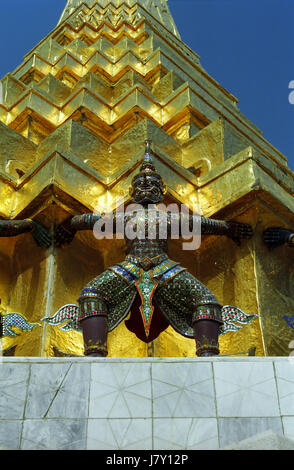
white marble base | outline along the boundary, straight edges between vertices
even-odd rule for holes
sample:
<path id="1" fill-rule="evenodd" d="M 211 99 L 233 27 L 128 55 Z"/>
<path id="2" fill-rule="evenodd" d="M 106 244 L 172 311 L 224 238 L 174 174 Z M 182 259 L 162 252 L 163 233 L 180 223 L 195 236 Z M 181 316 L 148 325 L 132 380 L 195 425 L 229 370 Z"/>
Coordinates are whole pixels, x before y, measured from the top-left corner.
<path id="1" fill-rule="evenodd" d="M 0 448 L 10 449 L 111 450 L 186 450 L 190 449 L 211 450 L 227 448 L 238 442 L 269 431 L 288 440 L 294 440 L 294 358 L 283 357 L 201 358 L 142 358 L 137 359 L 91 358 L 34 358 L 2 357 L 0 364 Z"/>

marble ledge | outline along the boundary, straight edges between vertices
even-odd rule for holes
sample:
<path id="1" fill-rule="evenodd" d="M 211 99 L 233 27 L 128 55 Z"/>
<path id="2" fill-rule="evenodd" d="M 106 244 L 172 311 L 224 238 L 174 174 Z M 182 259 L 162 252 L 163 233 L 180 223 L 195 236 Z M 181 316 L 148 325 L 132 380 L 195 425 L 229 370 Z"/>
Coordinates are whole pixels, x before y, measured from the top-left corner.
<path id="1" fill-rule="evenodd" d="M 37 356 L 23 357 L 18 356 L 10 357 L 0 357 L 0 363 L 23 363 L 21 362 L 30 363 L 74 363 L 78 362 L 91 363 L 120 363 L 124 362 L 131 363 L 191 363 L 199 363 L 203 362 L 218 363 L 262 363 L 266 362 L 271 363 L 271 362 L 292 363 L 294 368 L 294 356 L 244 356 L 236 357 L 238 356 L 231 357 L 221 356 L 197 358 L 199 357 L 142 357 L 136 358 L 132 357 L 128 358 L 125 357 L 121 358 L 108 358 L 76 357 L 41 357 Z"/>

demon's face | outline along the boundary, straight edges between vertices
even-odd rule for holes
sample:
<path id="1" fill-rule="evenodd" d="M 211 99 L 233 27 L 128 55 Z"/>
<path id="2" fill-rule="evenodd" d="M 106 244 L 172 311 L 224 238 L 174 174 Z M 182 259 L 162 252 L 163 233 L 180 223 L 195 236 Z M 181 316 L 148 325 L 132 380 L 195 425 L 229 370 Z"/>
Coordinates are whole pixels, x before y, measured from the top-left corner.
<path id="1" fill-rule="evenodd" d="M 154 204 L 159 203 L 163 201 L 166 190 L 165 186 L 160 176 L 153 173 L 149 175 L 145 173 L 141 174 L 134 178 L 132 186 L 131 191 L 132 198 L 134 203 L 139 204 Z"/>

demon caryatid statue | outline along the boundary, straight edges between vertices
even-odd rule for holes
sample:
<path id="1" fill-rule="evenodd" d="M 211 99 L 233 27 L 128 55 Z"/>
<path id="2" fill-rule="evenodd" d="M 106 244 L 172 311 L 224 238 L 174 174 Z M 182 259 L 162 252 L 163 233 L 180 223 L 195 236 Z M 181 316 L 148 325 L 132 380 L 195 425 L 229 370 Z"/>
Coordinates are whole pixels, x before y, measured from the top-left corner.
<path id="1" fill-rule="evenodd" d="M 178 332 L 188 338 L 196 338 L 196 355 L 201 356 L 210 356 L 219 354 L 218 339 L 223 323 L 223 309 L 214 295 L 182 266 L 169 258 L 167 242 L 173 227 L 178 226 L 180 235 L 184 217 L 191 227 L 198 223 L 202 234 L 225 235 L 237 241 L 241 238 L 250 238 L 252 234 L 252 227 L 246 224 L 208 219 L 203 217 L 160 210 L 166 191 L 166 187 L 161 177 L 154 167 L 149 141 L 147 141 L 144 160 L 139 173 L 133 178 L 131 192 L 136 211 L 120 213 L 120 221 L 117 215 L 113 214 L 113 226 L 115 231 L 123 223 L 127 252 L 125 260 L 111 267 L 94 279 L 80 292 L 77 324 L 83 333 L 86 355 L 106 357 L 107 353 L 107 333 L 112 330 L 131 313 L 126 325 L 130 331 L 134 332 L 142 341 L 149 342 L 156 338 L 169 324 Z M 55 237 L 56 246 L 60 246 L 71 241 L 78 230 L 95 229 L 95 224 L 103 219 L 105 215 L 84 214 L 70 218 L 58 227 Z M 66 309 L 67 319 L 74 310 L 72 304 Z M 160 230 L 162 220 L 166 220 L 166 230 Z M 242 312 L 236 308 L 241 314 L 239 319 L 242 324 Z M 127 236 L 128 231 L 136 236 Z M 57 316 L 62 314 L 61 308 Z"/>

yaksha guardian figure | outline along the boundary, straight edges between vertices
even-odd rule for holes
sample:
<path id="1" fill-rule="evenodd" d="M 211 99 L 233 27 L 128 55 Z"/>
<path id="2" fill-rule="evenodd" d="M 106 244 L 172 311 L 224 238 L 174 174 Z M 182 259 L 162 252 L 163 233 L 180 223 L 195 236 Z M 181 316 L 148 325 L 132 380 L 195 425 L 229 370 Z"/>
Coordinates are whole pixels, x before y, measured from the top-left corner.
<path id="1" fill-rule="evenodd" d="M 136 237 L 125 236 L 127 255 L 125 260 L 111 267 L 90 282 L 81 292 L 79 299 L 79 324 L 83 332 L 86 356 L 107 356 L 107 333 L 112 330 L 132 312 L 125 325 L 142 340 L 148 342 L 154 340 L 169 324 L 178 332 L 188 338 L 196 338 L 196 355 L 201 356 L 211 356 L 219 354 L 218 338 L 223 321 L 222 316 L 222 307 L 214 295 L 200 282 L 178 263 L 168 257 L 168 240 L 171 234 L 172 225 L 176 223 L 181 228 L 181 214 L 164 212 L 154 206 L 163 201 L 166 190 L 163 180 L 154 167 L 149 141 L 147 141 L 144 160 L 139 173 L 133 178 L 131 192 L 132 200 L 142 208 L 136 215 L 125 213 L 122 217 L 124 229 L 131 222 L 136 229 L 139 223 L 143 229 Z M 199 217 L 202 234 L 225 235 L 236 240 L 252 237 L 252 227 L 246 224 L 213 220 L 198 216 L 187 216 L 191 227 L 195 221 L 192 217 Z M 104 215 L 85 214 L 71 218 L 57 229 L 55 240 L 56 245 L 60 246 L 72 240 L 78 230 L 90 230 Z M 168 224 L 165 236 L 159 228 L 163 215 Z M 122 222 L 114 215 L 114 230 Z M 156 208 L 150 217 L 150 205 Z M 150 229 L 154 236 L 150 237 Z"/>

